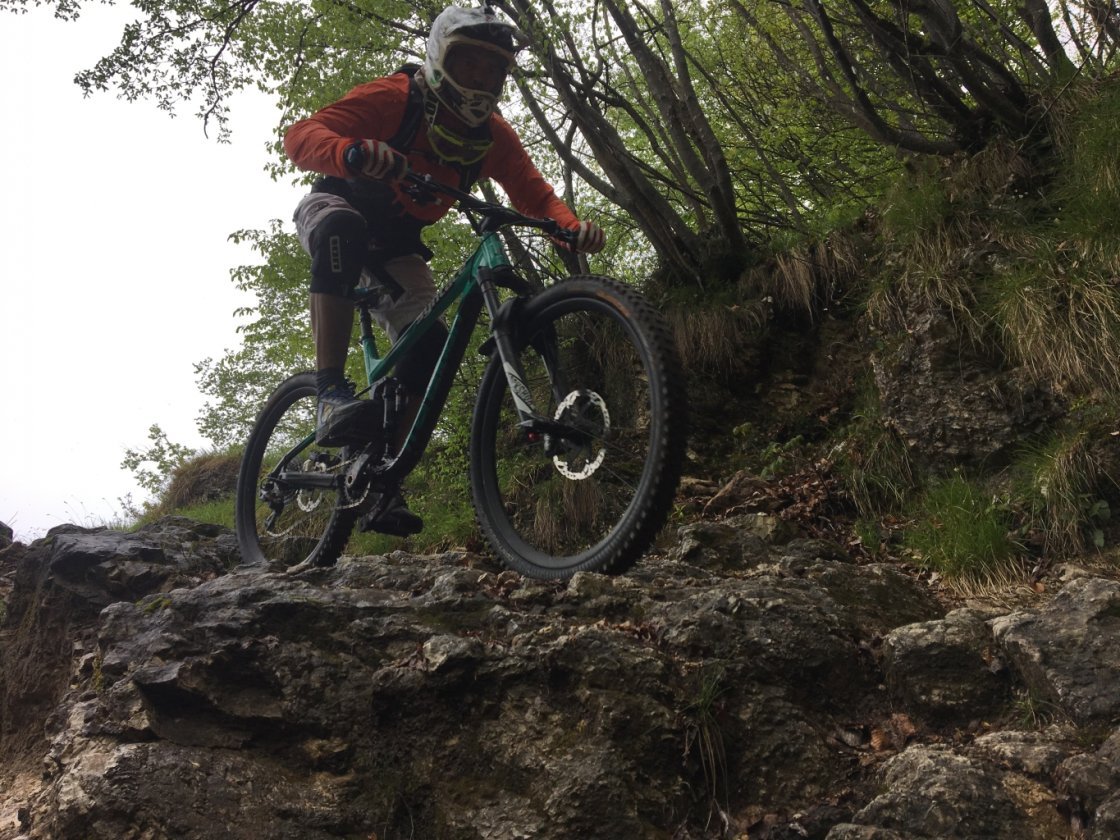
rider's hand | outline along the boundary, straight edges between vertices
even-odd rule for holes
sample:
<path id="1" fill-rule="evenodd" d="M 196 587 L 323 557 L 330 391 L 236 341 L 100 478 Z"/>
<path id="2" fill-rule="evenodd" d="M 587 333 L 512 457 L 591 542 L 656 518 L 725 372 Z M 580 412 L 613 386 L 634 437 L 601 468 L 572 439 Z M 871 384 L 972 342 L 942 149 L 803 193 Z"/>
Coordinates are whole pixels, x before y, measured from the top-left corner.
<path id="1" fill-rule="evenodd" d="M 394 181 L 402 179 L 408 171 L 407 158 L 387 143 L 373 138 L 354 142 L 346 149 L 344 157 L 348 169 L 354 174 L 378 180 Z"/>
<path id="2" fill-rule="evenodd" d="M 602 229 L 592 222 L 581 221 L 576 229 L 575 240 L 570 249 L 577 253 L 593 254 L 601 251 L 605 244 L 605 235 Z"/>

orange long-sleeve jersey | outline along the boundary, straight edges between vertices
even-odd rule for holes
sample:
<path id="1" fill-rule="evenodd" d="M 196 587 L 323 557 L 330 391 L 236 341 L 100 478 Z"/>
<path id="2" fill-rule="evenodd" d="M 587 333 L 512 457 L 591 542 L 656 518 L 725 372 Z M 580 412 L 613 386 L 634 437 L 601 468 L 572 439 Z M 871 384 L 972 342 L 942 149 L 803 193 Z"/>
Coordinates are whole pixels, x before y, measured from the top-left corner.
<path id="1" fill-rule="evenodd" d="M 344 178 L 354 177 L 343 162 L 346 148 L 356 140 L 371 139 L 386 141 L 393 137 L 401 123 L 408 101 L 410 77 L 402 73 L 376 80 L 356 87 L 340 100 L 290 127 L 284 138 L 285 151 L 298 168 L 323 174 Z M 482 164 L 478 179 L 492 178 L 504 188 L 514 206 L 525 215 L 556 219 L 563 227 L 574 228 L 580 224 L 572 211 L 561 201 L 530 159 L 515 131 L 500 115 L 494 114 L 490 121 L 493 143 Z M 439 163 L 432 154 L 426 131 L 419 130 L 407 155 L 410 168 L 443 183 L 458 184 L 460 174 L 452 167 Z M 440 196 L 438 202 L 418 203 L 398 185 L 392 186 L 404 213 L 425 224 L 431 224 L 444 216 L 452 206 L 449 198 Z"/>

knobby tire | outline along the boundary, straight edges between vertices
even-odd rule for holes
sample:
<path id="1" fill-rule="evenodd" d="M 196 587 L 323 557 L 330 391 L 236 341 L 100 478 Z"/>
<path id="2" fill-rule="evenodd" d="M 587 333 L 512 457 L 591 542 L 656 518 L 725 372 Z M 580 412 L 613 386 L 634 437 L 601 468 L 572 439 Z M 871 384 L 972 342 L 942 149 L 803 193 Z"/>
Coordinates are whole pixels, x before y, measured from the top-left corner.
<path id="1" fill-rule="evenodd" d="M 346 505 L 339 490 L 305 490 L 274 493 L 273 499 L 283 498 L 279 514 L 269 528 L 265 524 L 273 509 L 260 498 L 262 484 L 280 456 L 315 428 L 316 387 L 314 374 L 307 372 L 288 377 L 272 394 L 257 418 L 242 458 L 236 493 L 235 520 L 243 564 L 281 564 L 288 569 L 333 565 L 344 550 L 359 512 L 356 507 Z M 346 450 L 320 448 L 313 443 L 294 460 L 293 466 L 327 472 L 338 468 Z"/>
<path id="2" fill-rule="evenodd" d="M 684 381 L 672 334 L 660 314 L 635 290 L 608 278 L 587 275 L 568 278 L 531 299 L 519 314 L 514 343 L 525 369 L 527 386 L 539 412 L 579 430 L 581 437 L 560 438 L 560 455 L 520 429 L 501 359 L 494 355 L 482 379 L 472 419 L 470 465 L 472 495 L 479 526 L 497 557 L 508 567 L 533 578 L 566 578 L 580 571 L 624 573 L 649 549 L 671 510 L 681 472 L 686 444 L 686 411 Z"/>

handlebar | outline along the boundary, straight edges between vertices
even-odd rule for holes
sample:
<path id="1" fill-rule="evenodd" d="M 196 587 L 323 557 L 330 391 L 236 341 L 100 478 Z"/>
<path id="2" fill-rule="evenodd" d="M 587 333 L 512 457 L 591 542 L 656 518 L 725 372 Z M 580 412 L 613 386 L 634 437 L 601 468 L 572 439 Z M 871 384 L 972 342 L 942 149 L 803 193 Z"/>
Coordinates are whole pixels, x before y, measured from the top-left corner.
<path id="1" fill-rule="evenodd" d="M 427 193 L 441 193 L 455 199 L 461 211 L 469 215 L 473 213 L 483 217 L 479 223 L 472 219 L 472 224 L 478 233 L 492 232 L 506 226 L 515 226 L 535 228 L 556 239 L 570 245 L 575 244 L 579 231 L 563 227 L 553 219 L 540 219 L 527 216 L 511 208 L 479 199 L 469 193 L 434 180 L 430 175 L 422 174 L 409 170 L 403 178 L 409 185 L 405 190 L 415 196 Z"/>

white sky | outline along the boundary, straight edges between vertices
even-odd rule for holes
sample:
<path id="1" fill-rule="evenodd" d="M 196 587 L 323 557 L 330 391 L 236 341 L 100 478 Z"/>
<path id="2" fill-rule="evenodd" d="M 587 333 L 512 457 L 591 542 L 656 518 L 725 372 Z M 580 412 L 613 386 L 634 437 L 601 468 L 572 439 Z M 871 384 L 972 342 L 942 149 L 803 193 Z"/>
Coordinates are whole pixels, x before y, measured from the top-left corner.
<path id="1" fill-rule="evenodd" d="M 174 119 L 148 101 L 124 103 L 109 92 L 84 99 L 72 78 L 114 47 L 131 8 L 90 6 L 76 23 L 58 22 L 44 7 L 22 16 L 0 13 L 0 168 L 0 369 L 5 397 L 0 412 L 0 518 L 25 542 L 64 522 L 95 526 L 119 518 L 119 499 L 131 492 L 135 502 L 146 497 L 120 465 L 126 449 L 147 447 L 149 426 L 158 422 L 173 442 L 202 447 L 194 424 L 203 400 L 196 387 L 193 364 L 237 345 L 233 309 L 249 301 L 234 288 L 229 270 L 258 258 L 248 247 L 226 242 L 237 229 L 266 227 L 272 217 L 288 220 L 301 191 L 288 183 L 274 183 L 264 171 L 267 142 L 280 113 L 262 97 L 244 96 L 234 104 L 232 142 L 225 145 L 203 135 L 202 125 L 189 105 Z"/>

